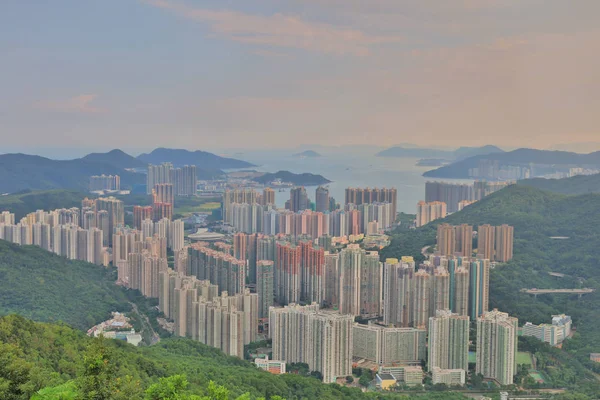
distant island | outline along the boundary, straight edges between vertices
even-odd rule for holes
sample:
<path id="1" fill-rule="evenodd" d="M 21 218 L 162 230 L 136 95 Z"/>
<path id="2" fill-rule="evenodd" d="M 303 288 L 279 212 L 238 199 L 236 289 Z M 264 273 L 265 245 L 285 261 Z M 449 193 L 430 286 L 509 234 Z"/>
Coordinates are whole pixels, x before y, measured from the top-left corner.
<path id="1" fill-rule="evenodd" d="M 478 155 L 499 153 L 503 153 L 504 151 L 496 146 L 490 145 L 479 147 L 463 147 L 453 150 L 434 149 L 428 148 L 411 147 L 395 146 L 379 152 L 375 156 L 382 157 L 412 158 L 435 159 L 441 159 L 455 161 Z"/>
<path id="2" fill-rule="evenodd" d="M 504 171 L 513 171 L 519 169 L 525 171 L 531 176 L 538 176 L 546 174 L 551 174 L 558 171 L 565 172 L 572 168 L 584 168 L 592 170 L 600 168 L 600 152 L 584 154 L 560 151 L 554 151 L 523 148 L 507 152 L 472 156 L 424 173 L 423 176 L 431 178 L 466 179 L 472 178 L 479 179 L 490 179 L 489 170 L 493 168 L 496 173 Z M 524 179 L 520 176 L 515 176 L 510 179 Z"/>
<path id="3" fill-rule="evenodd" d="M 262 184 L 268 184 L 272 182 L 277 181 L 284 183 L 290 183 L 299 186 L 316 186 L 330 183 L 331 181 L 320 175 L 308 173 L 297 174 L 287 171 L 279 171 L 275 173 L 266 173 L 252 179 L 255 181 Z"/>
<path id="4" fill-rule="evenodd" d="M 322 155 L 312 150 L 308 150 L 298 153 L 292 155 L 295 157 L 302 157 L 300 158 L 307 157 L 321 157 Z"/>
<path id="5" fill-rule="evenodd" d="M 176 167 L 186 165 L 195 165 L 199 168 L 210 169 L 214 170 L 221 169 L 229 169 L 254 167 L 254 164 L 241 160 L 223 157 L 207 152 L 198 150 L 194 151 L 179 149 L 157 148 L 150 153 L 140 154 L 137 158 L 147 163 L 155 164 L 159 164 L 163 162 L 170 162 Z"/>

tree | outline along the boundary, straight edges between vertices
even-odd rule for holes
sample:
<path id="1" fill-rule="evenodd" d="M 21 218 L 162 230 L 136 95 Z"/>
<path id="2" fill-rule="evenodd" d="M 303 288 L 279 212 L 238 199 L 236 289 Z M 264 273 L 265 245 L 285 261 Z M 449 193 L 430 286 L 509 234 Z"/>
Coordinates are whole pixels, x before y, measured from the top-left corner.
<path id="1" fill-rule="evenodd" d="M 181 393 L 188 387 L 188 381 L 184 375 L 175 375 L 159 379 L 159 382 L 152 385 L 146 390 L 145 399 L 148 400 L 179 400 L 184 399 L 184 395 Z"/>
<path id="2" fill-rule="evenodd" d="M 346 381 L 349 385 L 350 384 L 354 382 L 354 378 L 350 375 L 346 377 Z"/>
<path id="3" fill-rule="evenodd" d="M 101 337 L 92 341 L 87 350 L 84 356 L 84 371 L 78 382 L 80 394 L 83 400 L 110 400 L 117 388 L 116 383 L 116 367 L 111 358 L 111 352 L 105 342 L 107 340 Z"/>
<path id="4" fill-rule="evenodd" d="M 362 374 L 359 379 L 359 384 L 364 387 L 368 387 L 371 381 L 371 379 L 369 375 L 367 374 Z"/>

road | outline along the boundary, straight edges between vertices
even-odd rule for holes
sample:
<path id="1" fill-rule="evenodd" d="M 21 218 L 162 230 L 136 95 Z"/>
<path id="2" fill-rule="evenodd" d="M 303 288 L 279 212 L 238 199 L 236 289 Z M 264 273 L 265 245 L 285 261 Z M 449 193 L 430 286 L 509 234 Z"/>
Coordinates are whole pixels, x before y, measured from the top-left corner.
<path id="1" fill-rule="evenodd" d="M 140 333 L 146 342 L 146 337 L 145 333 L 148 332 L 150 339 L 148 345 L 154 345 L 160 341 L 160 337 L 154 330 L 148 318 L 145 314 L 140 313 L 139 309 L 135 303 L 130 302 L 132 307 L 132 311 L 137 314 L 140 318 L 140 322 L 142 325 L 142 329 Z"/>

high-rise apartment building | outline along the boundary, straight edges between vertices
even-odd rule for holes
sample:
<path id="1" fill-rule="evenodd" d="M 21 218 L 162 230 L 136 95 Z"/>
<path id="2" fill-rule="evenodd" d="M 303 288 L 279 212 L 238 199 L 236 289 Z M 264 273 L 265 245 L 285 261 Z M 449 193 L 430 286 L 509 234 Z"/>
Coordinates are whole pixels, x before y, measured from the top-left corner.
<path id="1" fill-rule="evenodd" d="M 105 175 L 103 174 L 99 176 L 91 176 L 89 186 L 90 191 L 116 191 L 120 190 L 120 177 L 117 175 Z"/>
<path id="2" fill-rule="evenodd" d="M 417 328 L 426 329 L 430 313 L 430 305 L 431 287 L 433 278 L 429 273 L 423 270 L 419 270 L 414 275 L 414 290 L 413 305 L 414 309 L 413 313 L 414 317 L 413 326 Z"/>
<path id="3" fill-rule="evenodd" d="M 467 257 L 471 257 L 473 252 L 473 246 L 472 248 L 473 240 L 473 226 L 466 224 L 462 224 L 454 227 L 455 231 L 456 248 L 456 252 L 460 254 L 460 256 Z"/>
<path id="4" fill-rule="evenodd" d="M 155 165 L 149 164 L 147 170 L 147 194 L 151 195 L 153 190 L 157 184 L 171 183 L 171 170 L 173 169 L 173 165 L 170 163 L 163 163 L 159 165 Z"/>
<path id="5" fill-rule="evenodd" d="M 338 276 L 336 280 L 339 284 L 339 295 L 335 296 L 340 300 L 337 306 L 342 314 L 351 314 L 355 316 L 374 317 L 381 315 L 382 279 L 382 269 L 377 252 L 367 252 L 356 244 L 351 244 L 339 253 Z"/>
<path id="6" fill-rule="evenodd" d="M 425 202 L 430 203 L 436 201 L 444 202 L 447 206 L 447 212 L 452 213 L 458 211 L 458 203 L 464 200 L 474 200 L 474 190 L 472 185 L 467 184 L 463 184 L 440 182 L 426 182 L 425 189 Z"/>
<path id="7" fill-rule="evenodd" d="M 431 372 L 434 368 L 449 369 L 461 369 L 468 372 L 469 331 L 469 317 L 460 315 L 453 313 L 449 310 L 437 310 L 435 316 L 429 319 L 428 346 L 428 368 Z"/>
<path id="8" fill-rule="evenodd" d="M 436 201 L 428 203 L 421 200 L 417 205 L 416 227 L 420 227 L 425 225 L 433 221 L 438 219 L 445 218 L 447 214 L 447 206 L 445 202 Z"/>
<path id="9" fill-rule="evenodd" d="M 275 191 L 271 188 L 266 187 L 268 188 L 263 189 L 261 205 L 271 205 L 275 204 Z"/>
<path id="10" fill-rule="evenodd" d="M 242 293 L 245 287 L 246 277 L 246 267 L 244 262 L 235 258 L 231 255 L 204 247 L 201 243 L 194 243 L 188 247 L 188 264 L 187 275 L 194 276 L 200 280 L 207 280 L 218 286 L 220 292 L 226 291 L 231 295 Z"/>
<path id="11" fill-rule="evenodd" d="M 491 260 L 493 261 L 495 258 L 495 227 L 487 224 L 478 226 L 477 233 L 478 233 L 477 238 L 478 249 L 477 250 L 477 257 L 479 258 Z"/>
<path id="12" fill-rule="evenodd" d="M 469 290 L 469 315 L 473 321 L 484 313 L 488 311 L 489 293 L 489 274 L 490 264 L 488 259 L 478 259 L 476 260 L 472 260 L 469 264 L 469 275 L 470 279 Z"/>
<path id="13" fill-rule="evenodd" d="M 400 327 L 407 327 L 412 326 L 414 319 L 414 286 L 415 264 L 412 257 L 402 257 L 401 260 L 389 258 L 384 264 L 383 293 L 383 304 L 384 324 L 388 326 L 392 325 Z"/>
<path id="14" fill-rule="evenodd" d="M 103 230 L 107 228 L 105 235 L 108 235 L 108 244 L 105 243 L 106 246 L 112 246 L 112 235 L 117 227 L 124 225 L 124 218 L 125 214 L 124 209 L 124 202 L 113 197 L 109 197 L 107 198 L 98 198 L 95 203 L 95 207 L 98 212 L 102 211 L 106 211 L 108 215 L 108 227 L 103 226 L 104 222 L 96 224 L 98 227 Z"/>
<path id="15" fill-rule="evenodd" d="M 452 311 L 462 316 L 469 315 L 469 287 L 470 283 L 469 276 L 469 269 L 462 267 L 457 267 L 454 271 L 454 289 L 451 303 Z"/>
<path id="16" fill-rule="evenodd" d="M 295 187 L 290 190 L 290 210 L 294 212 L 305 210 L 310 208 L 310 203 L 305 187 Z"/>
<path id="17" fill-rule="evenodd" d="M 329 191 L 326 187 L 320 186 L 316 190 L 315 197 L 315 201 L 316 205 L 315 210 L 318 212 L 322 212 L 324 213 L 328 211 L 330 206 L 329 201 L 330 197 L 329 196 Z"/>
<path id="18" fill-rule="evenodd" d="M 133 225 L 135 229 L 142 230 L 142 221 L 148 219 L 152 219 L 153 215 L 153 210 L 152 206 L 139 206 L 135 205 L 133 209 Z"/>
<path id="19" fill-rule="evenodd" d="M 437 228 L 437 248 L 440 255 L 445 256 L 453 256 L 456 250 L 456 232 L 453 225 L 445 224 L 440 224 Z"/>
<path id="20" fill-rule="evenodd" d="M 518 338 L 518 319 L 510 316 L 495 309 L 486 313 L 477 318 L 477 348 L 476 373 L 481 374 L 487 379 L 492 379 L 503 385 L 509 385 L 513 384 L 513 376 L 517 373 L 516 365 L 516 361 Z"/>
<path id="21" fill-rule="evenodd" d="M 506 262 L 510 261 L 513 257 L 513 251 L 514 229 L 513 227 L 505 224 L 496 227 L 495 238 L 495 261 L 502 262 Z"/>
<path id="22" fill-rule="evenodd" d="M 195 165 L 186 165 L 181 168 L 170 169 L 170 178 L 169 183 L 173 184 L 174 196 L 195 196 L 197 192 L 197 170 Z"/>
<path id="23" fill-rule="evenodd" d="M 397 190 L 393 188 L 346 188 L 345 193 L 345 205 L 352 204 L 356 205 L 356 206 L 367 203 L 391 203 L 394 216 L 394 220 L 397 209 Z"/>
<path id="24" fill-rule="evenodd" d="M 259 318 L 268 318 L 269 314 L 269 308 L 273 306 L 274 292 L 274 262 L 270 260 L 259 260 L 256 264 L 257 281 L 256 284 L 256 291 L 258 295 L 258 314 Z"/>
<path id="25" fill-rule="evenodd" d="M 166 203 L 170 204 L 174 206 L 174 188 L 172 183 L 162 183 L 154 185 L 153 198 L 153 203 Z"/>
<path id="26" fill-rule="evenodd" d="M 318 305 L 302 306 L 293 304 L 282 308 L 271 308 L 269 317 L 270 335 L 272 339 L 273 358 L 287 362 L 303 362 L 308 364 L 310 370 L 318 371 L 322 374 L 324 383 L 334 383 L 337 378 L 351 374 L 352 366 L 353 326 L 355 318 L 351 315 L 345 315 L 332 311 L 320 311 Z"/>
<path id="27" fill-rule="evenodd" d="M 223 194 L 223 202 L 222 211 L 223 219 L 224 223 L 231 223 L 233 217 L 232 212 L 232 204 L 236 203 L 239 204 L 254 204 L 258 202 L 258 196 L 257 192 L 253 189 L 249 188 L 244 189 L 226 190 Z"/>

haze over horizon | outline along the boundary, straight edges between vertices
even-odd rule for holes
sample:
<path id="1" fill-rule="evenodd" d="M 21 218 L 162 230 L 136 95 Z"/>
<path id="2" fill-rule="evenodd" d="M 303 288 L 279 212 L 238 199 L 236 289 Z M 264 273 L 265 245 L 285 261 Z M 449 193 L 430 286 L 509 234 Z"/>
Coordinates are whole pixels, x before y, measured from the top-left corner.
<path id="1" fill-rule="evenodd" d="M 111 0 L 95 3 L 66 0 L 60 6 L 35 2 L 10 2 L 2 6 L 0 50 L 4 54 L 0 77 L 0 109 L 3 149 L 29 150 L 58 148 L 60 142 L 81 153 L 85 149 L 147 149 L 161 146 L 202 150 L 310 147 L 311 142 L 332 146 L 368 144 L 385 147 L 404 142 L 425 146 L 459 147 L 492 144 L 507 148 L 525 147 L 552 148 L 567 142 L 583 144 L 576 150 L 588 152 L 599 149 L 599 67 L 600 29 L 596 26 L 600 1 L 474 1 L 470 0 L 434 1 L 353 0 L 260 0 L 255 2 L 171 0 Z"/>

